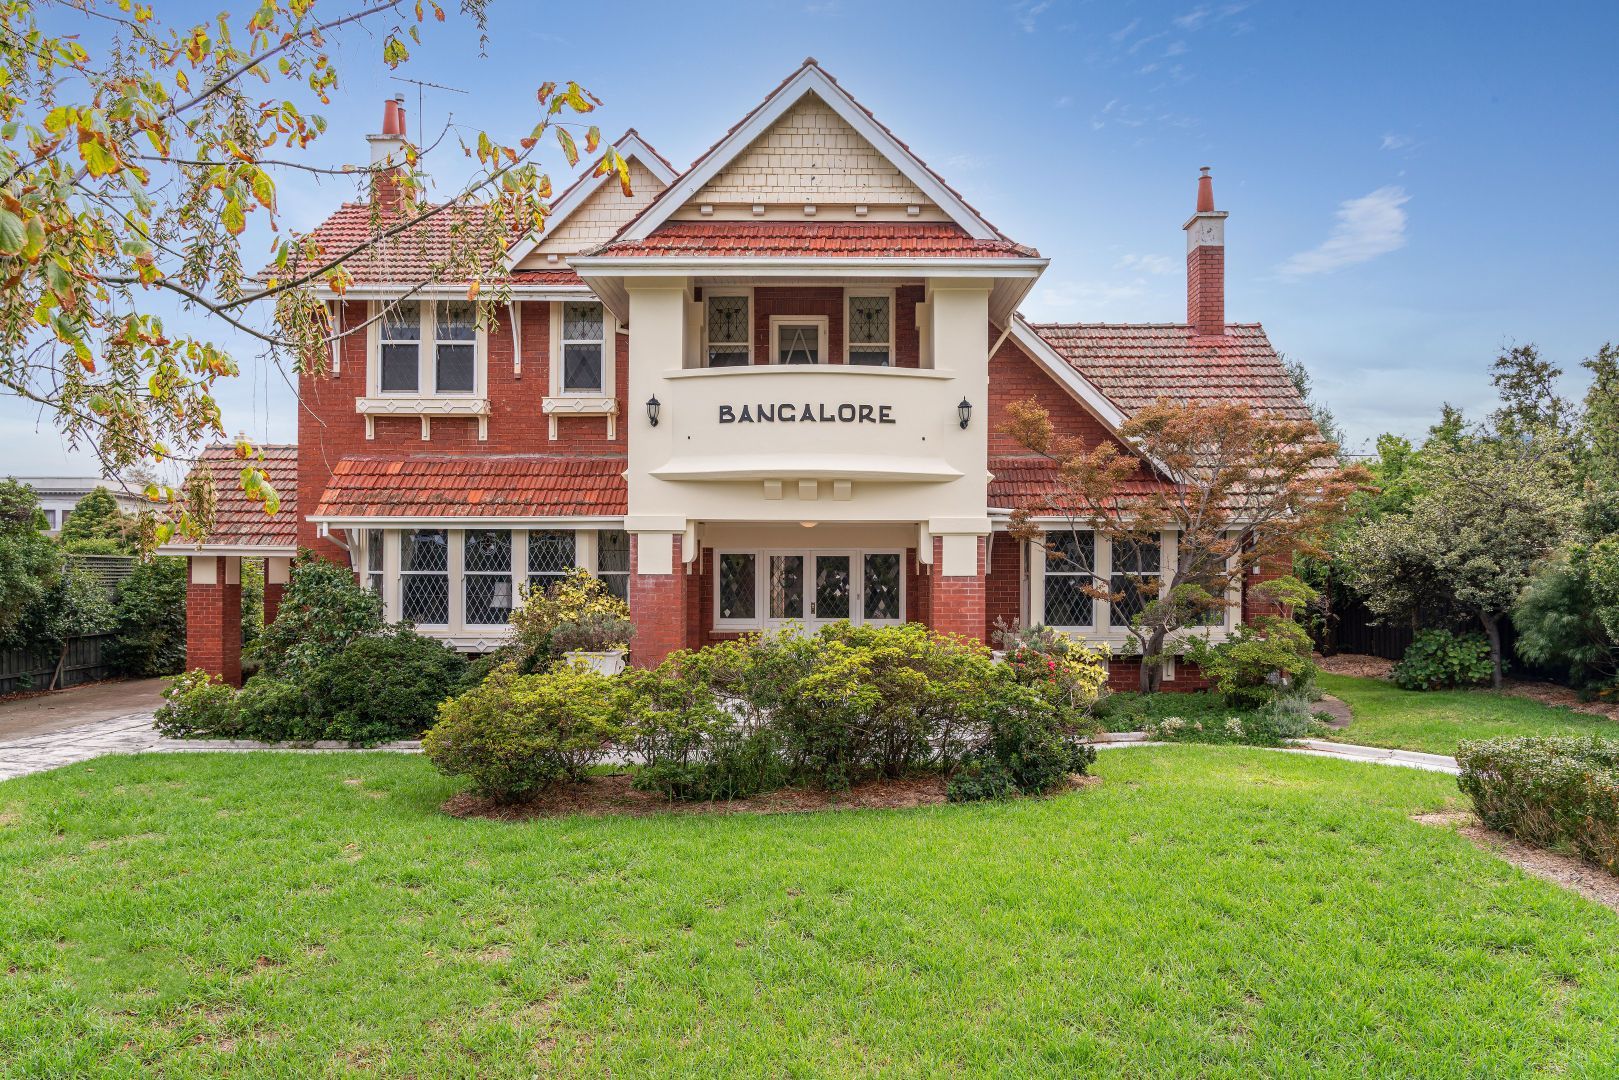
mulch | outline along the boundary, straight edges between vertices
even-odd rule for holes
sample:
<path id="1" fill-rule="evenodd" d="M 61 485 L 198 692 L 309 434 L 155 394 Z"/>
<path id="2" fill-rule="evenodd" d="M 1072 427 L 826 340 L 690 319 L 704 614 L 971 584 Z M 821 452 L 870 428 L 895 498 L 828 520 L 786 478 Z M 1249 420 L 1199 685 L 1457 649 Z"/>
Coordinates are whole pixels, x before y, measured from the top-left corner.
<path id="1" fill-rule="evenodd" d="M 524 803 L 502 803 L 465 792 L 451 798 L 440 808 L 452 817 L 514 821 L 573 815 L 596 816 L 645 816 L 659 814 L 778 814 L 867 809 L 902 810 L 944 804 L 947 800 L 945 778 L 937 775 L 900 779 L 867 781 L 840 793 L 814 789 L 785 789 L 736 800 L 707 802 L 676 802 L 657 794 L 634 790 L 628 773 L 592 777 L 582 784 L 561 786 L 542 792 Z M 1067 791 L 1100 783 L 1098 776 L 1071 776 Z"/>
<path id="2" fill-rule="evenodd" d="M 1453 810 L 1416 815 L 1411 819 L 1421 824 L 1452 829 L 1478 847 L 1503 859 L 1526 873 L 1575 892 L 1595 902 L 1619 912 L 1619 878 L 1588 865 L 1574 857 L 1527 844 L 1504 833 L 1489 829 L 1469 810 Z"/>
<path id="3" fill-rule="evenodd" d="M 1393 661 L 1377 657 L 1358 654 L 1339 654 L 1329 657 L 1323 657 L 1318 654 L 1314 658 L 1323 671 L 1333 674 L 1360 677 L 1386 679 L 1393 666 Z"/>

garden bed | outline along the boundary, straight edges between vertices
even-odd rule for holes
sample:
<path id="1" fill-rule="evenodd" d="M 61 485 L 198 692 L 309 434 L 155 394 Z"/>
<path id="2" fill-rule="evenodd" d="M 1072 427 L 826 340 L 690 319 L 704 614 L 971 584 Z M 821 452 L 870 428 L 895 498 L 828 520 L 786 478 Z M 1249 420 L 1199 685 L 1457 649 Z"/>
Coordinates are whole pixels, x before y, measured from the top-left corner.
<path id="1" fill-rule="evenodd" d="M 477 817 L 507 821 L 576 815 L 586 816 L 676 814 L 780 814 L 835 810 L 876 809 L 893 810 L 945 804 L 946 780 L 938 774 L 909 778 L 872 780 L 838 792 L 809 788 L 790 788 L 732 800 L 698 801 L 671 801 L 660 794 L 635 790 L 627 772 L 592 777 L 580 784 L 558 786 L 522 803 L 502 803 L 464 791 L 445 802 L 441 810 L 455 818 Z M 1073 776 L 1066 785 L 1068 790 L 1091 786 L 1101 781 L 1095 776 Z"/>

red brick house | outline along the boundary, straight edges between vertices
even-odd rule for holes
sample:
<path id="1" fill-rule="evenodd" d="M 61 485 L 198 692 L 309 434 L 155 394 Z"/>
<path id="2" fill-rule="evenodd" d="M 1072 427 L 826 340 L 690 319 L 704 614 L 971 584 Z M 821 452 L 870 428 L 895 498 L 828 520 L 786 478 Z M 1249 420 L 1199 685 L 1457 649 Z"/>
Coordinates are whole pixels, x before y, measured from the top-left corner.
<path id="1" fill-rule="evenodd" d="M 354 286 L 328 301 L 344 336 L 324 376 L 302 378 L 298 445 L 271 449 L 271 480 L 290 497 L 271 525 L 257 508 L 225 502 L 218 532 L 192 555 L 190 662 L 236 678 L 240 666 L 230 615 L 239 559 L 266 555 L 276 582 L 297 546 L 346 563 L 384 598 L 386 613 L 472 652 L 495 647 L 520 590 L 582 565 L 628 599 L 637 627 L 632 660 L 652 664 L 673 650 L 786 623 L 914 621 L 987 639 L 996 621 L 1051 624 L 1121 649 L 1127 615 L 1080 593 L 1076 579 L 1006 531 L 1012 509 L 1043 506 L 1050 473 L 1000 431 L 1008 403 L 1035 395 L 1070 434 L 1112 440 L 1132 411 L 1161 397 L 1243 402 L 1297 418 L 1306 409 L 1260 325 L 1224 321 L 1224 222 L 1205 169 L 1188 233 L 1186 322 L 1144 325 L 1027 323 L 1016 309 L 1048 265 L 1037 251 L 1002 234 L 811 59 L 682 172 L 631 130 L 617 145 L 632 167 L 633 197 L 605 179 L 583 178 L 557 199 L 545 234 L 520 238 L 508 253 L 511 301 L 487 329 L 476 326 L 463 282 L 438 281 L 401 300 L 437 241 L 434 224 L 350 263 Z M 343 205 L 314 233 L 331 251 L 365 237 L 370 206 Z M 371 137 L 374 161 L 398 149 L 403 117 L 391 101 L 384 133 Z M 1135 553 L 1127 570 L 1147 575 L 1176 558 L 1173 533 L 1156 552 Z M 1224 624 L 1197 631 L 1219 636 L 1246 616 L 1235 596 Z M 1093 537 L 1098 573 L 1113 573 L 1106 541 Z M 1134 663 L 1119 659 L 1114 680 L 1133 684 Z M 1141 483 L 1161 482 L 1143 462 Z"/>

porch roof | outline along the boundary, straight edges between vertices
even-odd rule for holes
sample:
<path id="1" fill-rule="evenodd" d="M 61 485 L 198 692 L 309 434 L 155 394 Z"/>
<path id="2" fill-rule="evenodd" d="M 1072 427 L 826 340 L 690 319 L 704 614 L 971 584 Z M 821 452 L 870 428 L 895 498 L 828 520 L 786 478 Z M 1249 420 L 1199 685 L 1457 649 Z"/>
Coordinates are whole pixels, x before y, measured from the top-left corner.
<path id="1" fill-rule="evenodd" d="M 165 545 L 159 551 L 163 554 L 207 553 L 211 549 L 274 549 L 273 553 L 280 554 L 296 546 L 298 519 L 297 501 L 297 446 L 288 444 L 264 445 L 257 448 L 264 454 L 261 464 L 281 501 L 276 514 L 267 513 L 264 503 L 249 499 L 241 487 L 241 470 L 248 463 L 237 456 L 234 445 L 214 444 L 204 448 L 191 474 L 204 474 L 213 482 L 216 499 L 215 524 L 200 545 L 177 542 Z"/>
<path id="2" fill-rule="evenodd" d="M 792 257 L 857 258 L 1039 258 L 1037 250 L 1004 238 L 974 239 L 962 226 L 949 222 L 907 222 L 701 221 L 675 220 L 666 222 L 643 240 L 615 240 L 584 253 L 588 258 L 651 257 L 764 258 Z"/>
<path id="3" fill-rule="evenodd" d="M 311 520 L 459 518 L 501 519 L 623 516 L 627 510 L 627 484 L 623 475 L 626 465 L 623 457 L 420 455 L 408 457 L 350 456 L 338 460 Z"/>

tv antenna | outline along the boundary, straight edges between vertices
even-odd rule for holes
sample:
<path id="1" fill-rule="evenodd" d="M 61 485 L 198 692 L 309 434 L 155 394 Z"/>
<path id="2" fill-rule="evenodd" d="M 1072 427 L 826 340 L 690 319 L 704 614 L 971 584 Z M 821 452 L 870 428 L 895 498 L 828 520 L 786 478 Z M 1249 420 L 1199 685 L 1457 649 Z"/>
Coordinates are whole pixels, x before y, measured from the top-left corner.
<path id="1" fill-rule="evenodd" d="M 424 145 L 424 89 L 429 88 L 461 94 L 469 94 L 468 90 L 417 79 L 395 76 L 389 76 L 390 80 L 415 85 L 418 92 L 418 107 L 416 112 L 418 123 L 418 135 L 417 144 L 419 148 Z"/>

